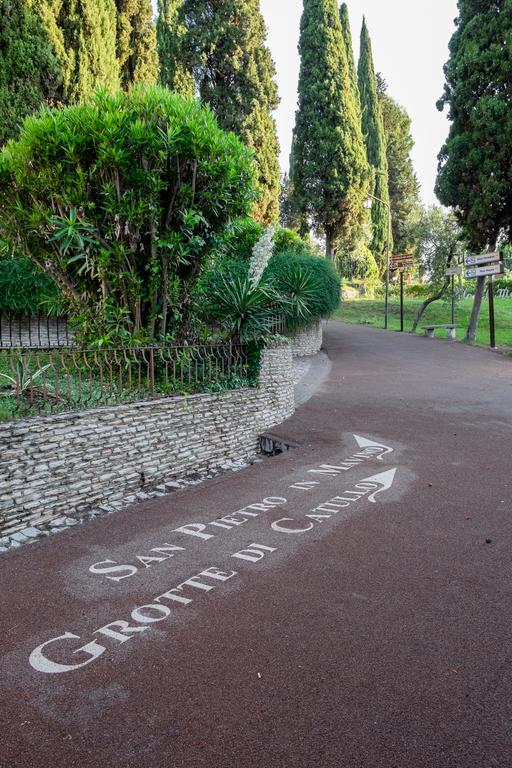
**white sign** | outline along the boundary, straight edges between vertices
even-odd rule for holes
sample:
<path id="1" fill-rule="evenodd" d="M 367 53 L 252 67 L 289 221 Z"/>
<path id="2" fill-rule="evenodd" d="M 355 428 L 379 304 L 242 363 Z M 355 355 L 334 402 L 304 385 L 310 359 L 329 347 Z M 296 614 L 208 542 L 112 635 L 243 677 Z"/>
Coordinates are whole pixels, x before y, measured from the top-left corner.
<path id="1" fill-rule="evenodd" d="M 465 266 L 474 266 L 482 264 L 489 264 L 499 262 L 502 258 L 500 252 L 491 253 L 475 256 L 465 257 Z"/>
<path id="2" fill-rule="evenodd" d="M 504 267 L 502 263 L 493 264 L 486 266 L 473 269 L 467 269 L 465 274 L 466 278 L 475 278 L 485 276 L 491 276 L 496 275 L 503 274 L 504 270 Z"/>
<path id="3" fill-rule="evenodd" d="M 462 274 L 462 268 L 460 267 L 451 267 L 453 268 L 448 268 L 445 272 L 445 276 L 458 276 Z"/>

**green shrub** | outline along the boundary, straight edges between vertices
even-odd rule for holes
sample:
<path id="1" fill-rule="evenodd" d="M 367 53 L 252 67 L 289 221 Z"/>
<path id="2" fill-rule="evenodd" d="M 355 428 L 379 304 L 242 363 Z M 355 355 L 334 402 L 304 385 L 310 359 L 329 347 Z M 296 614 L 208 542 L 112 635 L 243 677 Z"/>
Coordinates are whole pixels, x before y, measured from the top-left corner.
<path id="1" fill-rule="evenodd" d="M 228 259 L 238 260 L 242 262 L 248 262 L 251 257 L 253 248 L 265 232 L 265 227 L 248 216 L 247 218 L 235 220 L 223 234 L 219 242 L 219 253 Z"/>
<path id="2" fill-rule="evenodd" d="M 19 140 L 6 145 L 0 155 L 0 236 L 14 252 L 23 253 L 44 269 L 61 288 L 64 302 L 82 325 L 82 341 L 109 344 L 143 342 L 169 338 L 169 334 L 185 334 L 191 323 L 191 294 L 203 267 L 218 248 L 220 237 L 232 219 L 247 215 L 255 199 L 252 154 L 234 135 L 221 131 L 212 112 L 192 99 L 185 99 L 160 87 L 137 87 L 128 94 L 99 92 L 88 102 L 58 110 L 48 110 L 26 120 Z"/>
<path id="3" fill-rule="evenodd" d="M 249 261 L 254 247 L 264 234 L 265 226 L 248 217 L 233 221 L 229 227 L 219 240 L 217 257 L 223 257 L 229 260 Z M 274 256 L 282 252 L 292 250 L 297 253 L 314 255 L 318 255 L 313 244 L 303 239 L 293 230 L 282 228 L 276 228 L 274 235 Z"/>
<path id="4" fill-rule="evenodd" d="M 405 285 L 405 291 L 406 295 L 412 297 L 416 298 L 427 297 L 435 291 L 429 284 L 425 284 L 417 283 L 419 284 Z"/>
<path id="5" fill-rule="evenodd" d="M 29 314 L 41 311 L 51 314 L 58 310 L 59 305 L 60 293 L 54 281 L 39 268 L 25 258 L 6 258 L 0 260 L 0 314 Z"/>
<path id="6" fill-rule="evenodd" d="M 366 244 L 361 239 L 352 250 L 348 251 L 340 250 L 337 255 L 338 264 L 340 273 L 344 279 L 353 280 L 364 280 L 374 284 L 379 281 L 380 272 L 374 256 Z"/>
<path id="7" fill-rule="evenodd" d="M 512 278 L 503 277 L 505 278 L 499 278 L 494 281 L 494 286 L 497 291 L 503 289 L 505 290 L 512 291 Z"/>
<path id="8" fill-rule="evenodd" d="M 305 254 L 316 255 L 313 246 L 300 237 L 297 233 L 292 230 L 283 228 L 280 228 L 276 230 L 274 237 L 274 255 L 278 255 L 283 252 L 288 251 L 292 251 L 299 254 Z"/>
<path id="9" fill-rule="evenodd" d="M 272 258 L 263 276 L 264 280 L 272 284 L 282 297 L 286 298 L 282 308 L 290 327 L 297 327 L 306 323 L 313 318 L 328 317 L 339 306 L 340 298 L 340 280 L 334 265 L 329 260 L 307 254 L 301 254 L 294 251 L 285 251 Z M 304 306 L 309 311 L 309 318 L 300 319 L 297 313 L 297 302 L 300 293 Z M 304 286 L 299 290 L 301 281 Z"/>

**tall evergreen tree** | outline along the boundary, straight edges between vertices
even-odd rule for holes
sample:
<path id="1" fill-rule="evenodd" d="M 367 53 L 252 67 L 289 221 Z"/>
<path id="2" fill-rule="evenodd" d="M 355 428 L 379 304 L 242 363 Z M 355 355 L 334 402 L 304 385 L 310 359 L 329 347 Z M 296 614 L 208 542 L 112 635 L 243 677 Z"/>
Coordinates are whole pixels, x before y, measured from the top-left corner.
<path id="1" fill-rule="evenodd" d="M 377 74 L 377 83 L 379 99 L 383 117 L 383 122 L 386 140 L 389 187 L 389 194 L 392 216 L 392 228 L 394 247 L 397 253 L 404 253 L 409 251 L 414 244 L 411 238 L 412 229 L 410 225 L 413 216 L 419 212 L 420 201 L 419 192 L 420 187 L 414 168 L 411 155 L 414 144 L 411 132 L 411 120 L 406 110 L 395 101 L 387 92 L 387 85 L 383 78 Z"/>
<path id="2" fill-rule="evenodd" d="M 151 0 L 115 0 L 117 11 L 117 57 L 119 62 L 121 86 L 126 90 L 130 85 L 136 83 L 155 84 L 158 76 L 158 61 L 156 35 Z"/>
<path id="3" fill-rule="evenodd" d="M 222 127 L 235 133 L 253 150 L 262 196 L 254 212 L 255 217 L 264 223 L 274 223 L 278 221 L 280 177 L 278 157 L 279 151 L 275 121 L 272 114 L 278 104 L 278 95 L 275 80 L 275 68 L 266 41 L 266 30 L 258 0 L 183 0 L 183 17 L 187 32 L 182 48 L 185 66 L 192 72 L 201 99 L 213 108 Z"/>
<path id="4" fill-rule="evenodd" d="M 186 31 L 181 12 L 183 0 L 158 0 L 157 35 L 158 52 L 160 64 L 159 83 L 164 86 L 185 96 L 194 96 L 194 83 L 191 72 L 183 65 L 183 47 Z"/>
<path id="5" fill-rule="evenodd" d="M 512 93 L 510 85 L 512 81 L 512 6 L 509 0 L 495 0 L 485 3 L 480 0 L 458 0 L 459 13 L 455 32 L 450 43 L 450 58 L 445 67 L 446 84 L 443 97 L 437 105 L 441 110 L 447 105 L 452 123 L 449 136 L 439 155 L 439 169 L 436 191 L 442 203 L 454 208 L 474 248 L 493 247 L 502 229 L 510 238 L 512 231 Z"/>
<path id="6" fill-rule="evenodd" d="M 494 248 L 500 236 L 511 238 L 512 234 L 512 54 L 512 3 L 508 0 L 494 0 L 490 3 L 479 0 L 459 0 L 455 32 L 450 43 L 450 56 L 445 68 L 446 81 L 444 94 L 438 105 L 441 110 L 447 105 L 452 123 L 448 139 L 440 152 L 436 193 L 443 204 L 454 208 L 473 249 Z M 471 321 L 467 334 L 469 341 L 475 338 L 480 306 L 484 291 L 485 278 L 479 278 Z"/>
<path id="7" fill-rule="evenodd" d="M 340 17 L 345 48 L 347 55 L 348 64 L 351 80 L 359 98 L 357 74 L 353 49 L 353 45 L 348 8 L 347 3 L 343 3 L 340 8 Z"/>
<path id="8" fill-rule="evenodd" d="M 377 86 L 372 51 L 371 41 L 366 23 L 364 19 L 361 31 L 360 54 L 358 69 L 358 79 L 361 104 L 363 133 L 365 138 L 368 162 L 373 170 L 374 177 L 372 194 L 378 199 L 373 201 L 371 216 L 372 220 L 372 238 L 371 249 L 381 271 L 385 269 L 388 241 L 389 199 L 388 170 L 385 135 L 382 114 L 377 92 Z"/>
<path id="9" fill-rule="evenodd" d="M 0 146 L 16 135 L 20 124 L 25 116 L 37 110 L 41 105 L 57 96 L 60 82 L 60 71 L 58 63 L 53 55 L 40 20 L 34 12 L 31 0 L 0 0 Z"/>
<path id="10" fill-rule="evenodd" d="M 326 237 L 326 255 L 332 259 L 336 242 L 340 237 L 346 237 L 360 226 L 363 208 L 363 203 L 368 191 L 368 171 L 359 111 L 354 95 L 339 13 L 336 0 L 305 0 L 301 23 L 299 49 L 301 60 L 299 79 L 299 101 L 294 132 L 294 147 L 291 159 L 291 178 L 299 208 Z"/>
<path id="11" fill-rule="evenodd" d="M 116 8 L 114 0 L 38 0 L 34 8 L 39 14 L 44 26 L 54 54 L 60 65 L 63 73 L 63 79 L 60 97 L 63 102 L 78 101 L 88 97 L 94 89 L 101 86 L 110 90 L 116 90 L 120 84 L 119 64 L 116 55 Z"/>

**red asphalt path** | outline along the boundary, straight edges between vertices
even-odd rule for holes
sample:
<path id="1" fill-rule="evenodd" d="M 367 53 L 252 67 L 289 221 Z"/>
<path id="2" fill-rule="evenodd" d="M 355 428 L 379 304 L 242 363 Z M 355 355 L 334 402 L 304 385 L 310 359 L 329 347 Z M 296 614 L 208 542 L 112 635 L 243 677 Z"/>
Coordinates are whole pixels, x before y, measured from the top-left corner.
<path id="1" fill-rule="evenodd" d="M 324 340 L 333 368 L 315 396 L 273 433 L 299 446 L 279 457 L 177 494 L 140 504 L 0 557 L 0 767 L 13 768 L 473 768 L 512 766 L 512 511 L 511 506 L 512 360 L 455 343 L 329 323 Z"/>

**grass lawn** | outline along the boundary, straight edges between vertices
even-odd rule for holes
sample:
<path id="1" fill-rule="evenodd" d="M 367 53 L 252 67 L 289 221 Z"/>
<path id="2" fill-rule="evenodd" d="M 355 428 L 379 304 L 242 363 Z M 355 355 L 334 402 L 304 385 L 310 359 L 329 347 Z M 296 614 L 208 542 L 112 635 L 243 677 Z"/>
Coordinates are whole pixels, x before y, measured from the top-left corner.
<path id="1" fill-rule="evenodd" d="M 361 298 L 359 299 L 344 299 L 340 307 L 333 315 L 333 319 L 352 324 L 360 324 L 383 328 L 384 322 L 384 298 L 373 300 Z M 512 299 L 495 298 L 496 332 L 496 342 L 499 347 L 512 347 Z M 440 300 L 429 306 L 421 319 L 418 333 L 423 333 L 420 325 L 451 323 L 451 311 L 449 302 Z M 472 308 L 473 299 L 465 299 L 457 303 L 455 316 L 457 339 L 464 339 Z M 489 346 L 489 319 L 488 302 L 487 297 L 482 304 L 476 343 L 483 346 Z M 404 331 L 410 331 L 415 314 L 422 301 L 418 299 L 404 298 Z M 389 329 L 400 330 L 400 312 L 399 299 L 391 297 L 389 309 Z M 438 330 L 435 335 L 446 336 L 446 331 Z"/>

